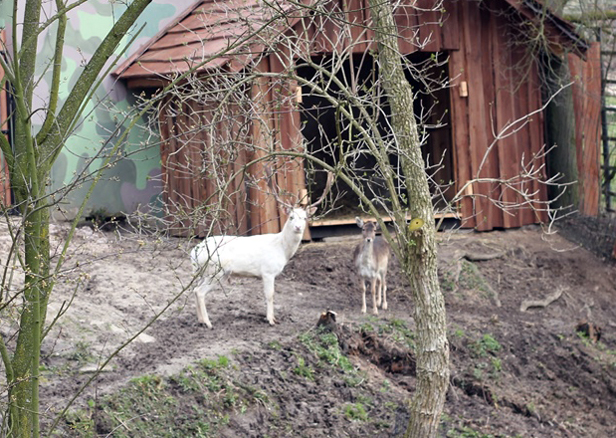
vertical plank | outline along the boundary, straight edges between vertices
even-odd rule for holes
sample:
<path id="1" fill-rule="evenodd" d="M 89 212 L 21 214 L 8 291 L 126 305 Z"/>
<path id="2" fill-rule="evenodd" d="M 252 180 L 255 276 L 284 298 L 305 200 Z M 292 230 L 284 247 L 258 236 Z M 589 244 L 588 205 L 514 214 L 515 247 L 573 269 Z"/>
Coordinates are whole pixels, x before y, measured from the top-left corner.
<path id="1" fill-rule="evenodd" d="M 490 26 L 495 42 L 492 47 L 492 54 L 494 69 L 495 93 L 495 131 L 501 134 L 507 125 L 514 121 L 513 89 L 511 77 L 512 73 L 510 52 L 507 45 L 506 28 L 498 25 L 497 19 L 491 19 Z M 499 155 L 498 164 L 500 177 L 506 179 L 513 177 L 516 173 L 515 166 L 517 159 L 515 155 L 517 150 L 516 135 L 501 138 L 498 143 Z M 503 214 L 503 227 L 508 228 L 519 226 L 519 215 L 514 211 L 514 215 L 508 214 Z M 502 191 L 503 201 L 508 205 L 513 205 L 519 201 L 512 189 L 504 187 Z"/>
<path id="2" fill-rule="evenodd" d="M 600 181 L 599 170 L 600 166 L 601 136 L 600 120 L 601 114 L 601 64 L 600 43 L 593 42 L 587 55 L 587 59 L 584 70 L 584 80 L 586 88 L 586 110 L 587 118 L 583 119 L 586 123 L 584 128 L 585 136 L 584 150 L 585 148 L 585 166 L 587 175 L 586 182 L 586 202 L 584 208 L 584 214 L 595 216 L 599 214 L 600 192 Z"/>
<path id="3" fill-rule="evenodd" d="M 318 52 L 329 53 L 335 52 L 340 53 L 348 43 L 342 30 L 340 18 L 343 14 L 341 0 L 331 0 L 322 4 L 324 12 L 321 16 L 320 14 L 315 21 L 316 27 L 315 41 Z"/>
<path id="4" fill-rule="evenodd" d="M 443 26 L 441 26 L 441 37 L 442 39 L 441 50 L 460 50 L 459 23 L 458 6 L 460 1 L 456 0 L 444 0 L 443 5 L 444 12 L 442 18 L 443 22 Z"/>
<path id="5" fill-rule="evenodd" d="M 452 130 L 452 136 L 454 143 L 453 149 L 455 190 L 459 192 L 466 183 L 471 180 L 469 118 L 469 110 L 468 97 L 461 96 L 461 88 L 463 83 L 468 83 L 468 70 L 466 60 L 466 52 L 464 48 L 450 53 L 449 70 L 449 76 L 454 84 L 450 89 L 450 102 Z M 462 218 L 462 228 L 472 228 L 476 226 L 476 222 L 473 209 L 473 201 L 469 196 L 464 196 L 461 201 L 459 207 Z"/>
<path id="6" fill-rule="evenodd" d="M 252 95 L 257 113 L 254 115 L 252 129 L 252 138 L 255 149 L 251 159 L 256 159 L 264 156 L 273 148 L 272 141 L 272 131 L 273 127 L 272 114 L 272 95 L 270 91 L 270 81 L 264 77 L 259 77 L 254 82 L 252 89 Z M 250 192 L 251 202 L 251 234 L 260 234 L 277 232 L 281 229 L 278 225 L 276 201 L 273 196 L 267 195 L 267 184 L 264 179 L 265 169 L 263 162 L 259 162 L 250 168 L 250 173 L 258 183 L 257 187 L 253 187 Z M 262 60 L 256 68 L 257 71 L 270 72 L 270 58 L 268 57 Z"/>
<path id="7" fill-rule="evenodd" d="M 499 179 L 499 160 L 500 151 L 497 145 L 490 149 L 495 139 L 491 131 L 493 123 L 493 116 L 497 106 L 494 78 L 494 60 L 493 56 L 496 34 L 495 18 L 491 12 L 483 7 L 479 7 L 480 21 L 476 24 L 480 26 L 481 38 L 481 64 L 483 80 L 483 87 L 486 110 L 484 116 L 484 125 L 486 144 L 485 154 L 487 158 L 482 176 Z M 491 201 L 501 198 L 501 185 L 497 183 L 487 183 L 485 189 L 490 200 L 487 204 L 488 212 L 487 217 L 488 229 L 502 228 L 504 224 L 503 219 L 504 211 Z"/>
<path id="8" fill-rule="evenodd" d="M 418 13 L 414 7 L 407 2 L 402 2 L 396 6 L 394 13 L 394 17 L 398 30 L 399 35 L 398 42 L 400 53 L 406 55 L 413 53 L 419 49 L 416 43 L 419 32 L 419 28 Z"/>
<path id="9" fill-rule="evenodd" d="M 545 159 L 539 158 L 544 146 L 544 122 L 543 113 L 540 112 L 533 115 L 529 122 L 531 156 L 534 160 L 535 168 L 543 167 L 543 173 L 541 176 L 544 180 L 547 176 L 545 173 Z M 533 179 L 532 189 L 536 201 L 532 203 L 533 208 L 528 210 L 530 223 L 535 223 L 546 222 L 548 218 L 545 208 L 545 203 L 548 199 L 547 186 L 536 179 Z M 533 62 L 531 74 L 529 76 L 529 113 L 538 110 L 542 107 L 541 88 L 541 81 L 539 75 L 539 67 L 536 62 Z"/>
<path id="10" fill-rule="evenodd" d="M 349 27 L 348 31 L 350 35 L 350 38 L 348 42 L 348 46 L 352 53 L 363 53 L 366 49 L 364 22 L 363 2 L 359 0 L 342 0 L 342 7 L 344 11 L 346 20 Z"/>
<path id="11" fill-rule="evenodd" d="M 170 126 L 168 122 L 169 116 L 165 110 L 163 110 L 158 113 L 158 122 L 161 139 L 160 156 L 161 154 L 161 177 L 163 201 L 168 209 L 170 206 L 169 187 L 170 183 L 171 173 L 169 167 L 169 160 L 171 147 L 170 144 Z M 167 96 L 164 100 L 163 108 L 167 108 L 170 100 Z M 168 221 L 169 217 L 164 218 Z"/>
<path id="12" fill-rule="evenodd" d="M 370 10 L 369 5 L 369 0 L 360 0 L 364 13 L 365 36 L 367 43 L 366 47 L 366 51 L 373 51 L 377 49 L 377 46 L 374 40 L 375 36 L 374 31 L 374 24 L 372 19 Z"/>
<path id="13" fill-rule="evenodd" d="M 248 222 L 246 217 L 248 210 L 247 206 L 248 198 L 246 191 L 245 178 L 243 168 L 246 163 L 246 147 L 244 146 L 245 136 L 246 117 L 239 104 L 235 103 L 231 105 L 230 112 L 234 116 L 228 121 L 231 125 L 231 135 L 234 148 L 235 156 L 231 158 L 231 169 L 235 175 L 230 186 L 233 192 L 231 198 L 235 208 L 235 214 L 234 219 L 237 232 L 238 235 L 246 235 L 248 231 Z"/>
<path id="14" fill-rule="evenodd" d="M 193 180 L 194 196 L 198 201 L 200 208 L 206 208 L 210 213 L 204 220 L 204 227 L 215 234 L 233 234 L 226 230 L 222 223 L 227 223 L 226 212 L 227 204 L 225 200 L 225 193 L 221 193 L 221 179 L 226 170 L 221 164 L 221 149 L 224 139 L 219 137 L 225 133 L 225 128 L 220 127 L 215 115 L 219 110 L 215 104 L 206 103 L 204 109 L 206 114 L 198 129 L 198 134 L 195 142 L 191 143 L 194 160 L 199 163 L 192 168 L 191 176 Z"/>
<path id="15" fill-rule="evenodd" d="M 464 18 L 464 42 L 466 49 L 466 58 L 468 67 L 471 72 L 468 77 L 468 89 L 470 153 L 471 178 L 485 177 L 486 168 L 479 169 L 482 160 L 487 148 L 488 139 L 486 129 L 486 120 L 489 120 L 487 108 L 487 101 L 484 91 L 484 84 L 483 69 L 476 67 L 482 65 L 483 60 L 481 51 L 482 43 L 482 33 L 476 31 L 481 18 L 477 2 L 464 2 L 463 6 Z M 490 208 L 485 197 L 490 195 L 489 190 L 486 184 L 474 184 L 474 213 L 476 217 L 476 228 L 481 231 L 492 229 L 488 217 Z"/>
<path id="16" fill-rule="evenodd" d="M 274 119 L 275 123 L 276 143 L 280 145 L 282 150 L 302 152 L 302 139 L 300 115 L 298 109 L 298 104 L 295 99 L 298 85 L 297 81 L 282 78 L 275 88 L 281 90 L 273 99 L 273 104 L 276 109 Z M 278 161 L 278 171 L 276 175 L 276 180 L 280 188 L 291 195 L 286 201 L 293 203 L 300 200 L 300 196 L 306 191 L 304 164 L 302 158 L 281 157 Z M 286 69 L 290 68 L 291 64 L 285 65 L 278 56 L 271 56 L 270 63 L 271 71 L 283 73 Z M 280 229 L 284 224 L 286 218 L 283 207 L 279 205 L 280 221 Z M 310 235 L 307 228 L 304 238 L 310 240 Z"/>
<path id="17" fill-rule="evenodd" d="M 599 43 L 593 43 L 587 54 L 586 63 L 571 53 L 568 58 L 571 77 L 575 82 L 573 86 L 573 96 L 576 132 L 575 138 L 576 148 L 580 201 L 579 210 L 583 215 L 596 216 L 599 211 L 599 195 L 600 191 L 599 182 L 599 157 L 600 149 L 599 140 L 601 97 L 601 87 L 600 52 Z"/>
<path id="18" fill-rule="evenodd" d="M 524 48 L 514 47 L 510 53 L 512 78 L 513 108 L 512 120 L 523 120 L 515 126 L 518 127 L 522 123 L 528 123 L 521 118 L 528 114 L 528 109 L 525 104 L 528 99 L 525 85 L 528 80 L 527 69 L 521 68 L 522 64 L 526 62 L 525 57 Z M 529 150 L 525 147 L 531 141 L 528 132 L 528 124 L 523 128 L 518 130 L 513 136 L 513 141 L 514 149 L 508 154 L 507 159 L 511 161 L 511 176 L 521 175 L 522 167 L 522 161 L 527 162 L 529 158 Z M 532 223 L 528 221 L 523 208 L 516 212 L 516 218 L 515 225 L 520 226 Z M 526 188 L 523 183 L 516 183 L 516 189 L 522 191 Z M 524 202 L 523 196 L 516 194 L 516 202 L 520 203 Z M 541 139 L 539 143 L 544 143 Z"/>
<path id="19" fill-rule="evenodd" d="M 177 201 L 180 206 L 181 222 L 182 231 L 183 235 L 193 228 L 189 216 L 192 211 L 192 187 L 190 169 L 190 132 L 189 109 L 186 104 L 183 104 L 178 118 L 180 131 L 178 144 L 179 148 L 176 153 L 177 161 L 176 173 L 178 174 L 179 182 L 177 197 Z"/>
<path id="20" fill-rule="evenodd" d="M 417 8 L 417 12 L 419 19 L 419 35 L 420 43 L 424 46 L 419 50 L 426 52 L 437 52 L 442 48 L 441 33 L 441 27 L 440 25 L 442 17 L 440 10 L 433 10 L 438 3 L 433 0 L 416 0 L 415 4 Z"/>

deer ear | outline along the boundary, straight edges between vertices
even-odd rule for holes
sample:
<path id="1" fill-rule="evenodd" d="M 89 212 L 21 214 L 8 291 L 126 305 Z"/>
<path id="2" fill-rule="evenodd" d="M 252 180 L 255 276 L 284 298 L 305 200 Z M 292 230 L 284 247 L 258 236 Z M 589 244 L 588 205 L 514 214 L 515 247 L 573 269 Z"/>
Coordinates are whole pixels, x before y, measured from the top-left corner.
<path id="1" fill-rule="evenodd" d="M 289 216 L 291 213 L 293 209 L 290 207 L 285 205 L 283 208 L 283 211 L 285 215 Z"/>
<path id="2" fill-rule="evenodd" d="M 361 218 L 357 217 L 355 219 L 356 223 L 359 228 L 363 228 L 363 220 Z"/>
<path id="3" fill-rule="evenodd" d="M 309 207 L 306 211 L 308 215 L 308 216 L 312 216 L 316 213 L 317 209 L 317 206 L 311 206 L 313 207 Z"/>

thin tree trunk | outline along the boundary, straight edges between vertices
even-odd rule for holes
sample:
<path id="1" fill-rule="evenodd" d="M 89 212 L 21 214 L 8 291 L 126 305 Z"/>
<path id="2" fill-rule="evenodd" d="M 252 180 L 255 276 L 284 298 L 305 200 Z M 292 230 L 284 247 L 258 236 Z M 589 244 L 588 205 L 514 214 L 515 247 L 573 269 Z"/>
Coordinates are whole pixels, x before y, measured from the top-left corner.
<path id="1" fill-rule="evenodd" d="M 50 94 L 50 104 L 43 127 L 35 138 L 33 134 L 32 117 L 33 91 L 36 85 L 37 47 L 40 29 L 42 0 L 29 0 L 24 2 L 24 21 L 22 26 L 21 47 L 15 42 L 12 68 L 4 70 L 14 72 L 11 81 L 16 104 L 14 144 L 12 148 L 4 138 L 0 143 L 8 164 L 11 183 L 15 196 L 15 204 L 21 211 L 23 218 L 23 256 L 25 277 L 19 329 L 14 354 L 11 358 L 4 342 L 0 339 L 0 353 L 5 366 L 8 389 L 8 428 L 10 437 L 36 438 L 40 435 L 39 416 L 39 382 L 40 350 L 47 310 L 47 305 L 54 281 L 50 272 L 49 209 L 45 188 L 50 176 L 51 169 L 73 126 L 81 116 L 83 106 L 105 65 L 123 38 L 151 0 L 133 0 L 102 41 L 72 88 L 61 109 L 57 112 L 57 104 L 60 82 L 59 78 L 66 20 L 66 15 L 59 18 L 58 32 L 56 37 L 52 87 Z M 63 2 L 57 2 L 58 7 L 63 6 Z"/>
<path id="2" fill-rule="evenodd" d="M 402 168 L 406 182 L 408 199 L 412 214 L 425 220 L 424 226 L 419 231 L 411 231 L 402 223 L 398 224 L 398 229 L 406 230 L 406 236 L 398 236 L 406 242 L 406 259 L 401 261 L 404 271 L 410 282 L 415 304 L 415 320 L 417 328 L 417 389 L 409 406 L 411 415 L 405 437 L 414 438 L 436 437 L 449 383 L 449 349 L 446 334 L 446 317 L 444 299 L 439 287 L 437 271 L 436 234 L 431 197 L 421 151 L 416 121 L 413 112 L 413 97 L 411 87 L 406 79 L 398 50 L 397 31 L 393 17 L 391 3 L 380 0 L 370 0 L 370 7 L 375 27 L 375 37 L 378 44 L 378 51 L 380 72 L 391 109 L 394 135 L 401 151 Z"/>

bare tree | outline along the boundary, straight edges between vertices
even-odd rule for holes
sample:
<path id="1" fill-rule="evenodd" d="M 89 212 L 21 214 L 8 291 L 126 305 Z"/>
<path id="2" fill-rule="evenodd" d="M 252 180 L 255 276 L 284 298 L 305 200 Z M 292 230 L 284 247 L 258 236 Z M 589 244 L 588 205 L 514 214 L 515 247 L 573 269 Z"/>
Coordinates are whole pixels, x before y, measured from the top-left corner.
<path id="1" fill-rule="evenodd" d="M 22 217 L 21 226 L 12 231 L 14 239 L 11 258 L 15 257 L 24 273 L 23 290 L 2 304 L 2 309 L 12 308 L 18 312 L 19 326 L 15 341 L 9 344 L 4 338 L 0 339 L 0 348 L 8 385 L 8 408 L 4 427 L 12 437 L 38 437 L 40 432 L 39 419 L 39 383 L 41 342 L 46 332 L 47 307 L 56 281 L 57 269 L 66 254 L 66 247 L 60 251 L 56 268 L 51 265 L 49 226 L 50 210 L 53 204 L 47 190 L 51 170 L 67 138 L 71 135 L 98 80 L 101 73 L 122 39 L 151 0 L 138 0 L 131 3 L 101 43 L 77 80 L 63 104 L 59 104 L 62 61 L 68 12 L 84 2 L 80 1 L 70 4 L 61 0 L 56 1 L 56 12 L 47 19 L 42 19 L 42 1 L 14 2 L 12 29 L 21 28 L 21 40 L 15 39 L 7 58 L 0 58 L 0 64 L 5 73 L 3 80 L 10 84 L 16 106 L 14 113 L 15 133 L 12 148 L 4 135 L 0 136 L 0 146 L 7 164 L 15 199 L 15 205 Z M 38 80 L 36 70 L 39 54 L 37 50 L 41 33 L 52 25 L 56 26 L 55 40 L 55 52 L 48 63 L 53 75 L 42 127 L 33 126 L 33 116 L 38 110 L 33 103 L 33 96 Z M 3 273 L 3 284 L 7 284 L 9 272 L 5 269 Z M 18 7 L 23 7 L 23 22 L 19 21 Z"/>

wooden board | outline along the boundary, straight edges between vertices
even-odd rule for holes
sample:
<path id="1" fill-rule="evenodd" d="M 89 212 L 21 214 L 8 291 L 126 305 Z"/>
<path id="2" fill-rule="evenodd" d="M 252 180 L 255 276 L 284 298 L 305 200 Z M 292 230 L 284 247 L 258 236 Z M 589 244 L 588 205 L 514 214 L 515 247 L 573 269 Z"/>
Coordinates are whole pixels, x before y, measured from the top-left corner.
<path id="1" fill-rule="evenodd" d="M 327 219 L 323 219 L 315 221 L 310 221 L 310 227 L 329 226 L 346 225 L 355 224 L 355 217 L 345 217 L 343 218 Z M 434 215 L 435 221 L 442 218 L 455 219 L 460 219 L 459 215 L 452 213 L 435 213 Z M 391 222 L 395 219 L 389 216 L 384 216 L 380 218 L 386 223 Z M 362 219 L 367 220 L 371 220 L 372 218 L 368 216 L 362 216 Z M 407 216 L 407 220 L 411 220 L 413 218 L 411 216 Z"/>
<path id="2" fill-rule="evenodd" d="M 576 146 L 580 203 L 579 210 L 583 215 L 596 216 L 599 212 L 600 190 L 599 159 L 601 149 L 600 144 L 601 80 L 600 49 L 600 43 L 592 43 L 591 47 L 587 54 L 587 62 L 572 54 L 568 57 L 571 76 L 575 81 L 573 88 L 573 96 L 576 130 Z"/>
<path id="3" fill-rule="evenodd" d="M 516 164 L 519 159 L 517 155 L 518 146 L 517 137 L 513 135 L 505 135 L 511 132 L 507 129 L 514 121 L 514 90 L 512 80 L 511 55 L 509 50 L 502 50 L 501 47 L 506 47 L 507 41 L 506 30 L 497 25 L 496 20 L 491 20 L 490 27 L 495 39 L 492 49 L 495 89 L 494 115 L 495 131 L 498 135 L 503 134 L 504 138 L 500 139 L 497 145 L 499 158 L 498 162 L 500 178 L 513 178 L 516 174 Z M 507 205 L 513 205 L 521 201 L 512 188 L 502 188 L 503 202 Z M 519 214 L 503 214 L 503 226 L 507 228 L 520 226 L 521 220 Z"/>
<path id="4" fill-rule="evenodd" d="M 450 88 L 452 135 L 454 147 L 453 151 L 455 188 L 456 192 L 460 192 L 467 182 L 471 180 L 469 118 L 469 100 L 467 96 L 463 96 L 462 90 L 467 87 L 469 75 L 466 66 L 466 50 L 461 50 L 450 53 L 449 76 L 454 86 Z M 464 196 L 468 194 L 468 189 L 458 205 L 462 218 L 462 228 L 473 228 L 476 224 L 475 217 L 473 213 L 473 199 L 469 196 Z M 468 188 L 472 191 L 472 185 Z"/>

